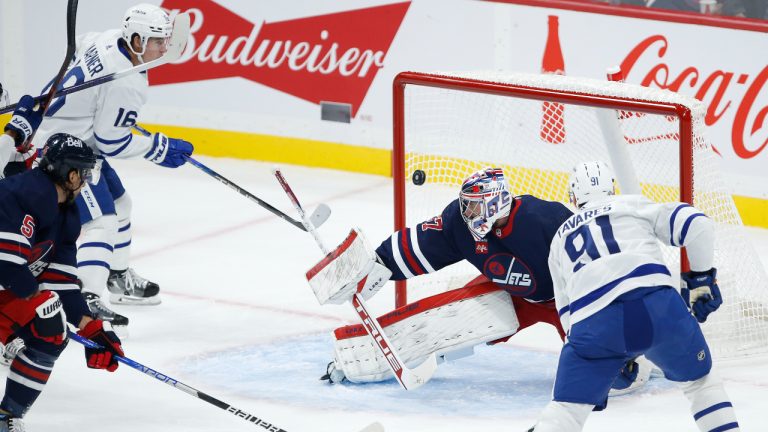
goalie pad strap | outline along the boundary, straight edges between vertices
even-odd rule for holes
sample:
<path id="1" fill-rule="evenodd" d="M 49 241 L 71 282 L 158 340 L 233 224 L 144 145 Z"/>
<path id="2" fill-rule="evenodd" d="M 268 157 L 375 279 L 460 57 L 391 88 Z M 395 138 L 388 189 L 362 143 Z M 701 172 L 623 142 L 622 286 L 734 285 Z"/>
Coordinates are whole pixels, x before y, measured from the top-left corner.
<path id="1" fill-rule="evenodd" d="M 443 355 L 512 335 L 518 330 L 519 324 L 511 296 L 506 292 L 489 283 L 467 288 L 461 288 L 425 298 L 397 309 L 378 318 L 379 322 L 403 361 L 410 366 L 419 363 L 432 353 Z M 349 381 L 358 383 L 379 381 L 392 376 L 386 360 L 375 347 L 362 325 L 350 325 L 335 330 L 335 357 L 336 367 L 342 370 Z"/>

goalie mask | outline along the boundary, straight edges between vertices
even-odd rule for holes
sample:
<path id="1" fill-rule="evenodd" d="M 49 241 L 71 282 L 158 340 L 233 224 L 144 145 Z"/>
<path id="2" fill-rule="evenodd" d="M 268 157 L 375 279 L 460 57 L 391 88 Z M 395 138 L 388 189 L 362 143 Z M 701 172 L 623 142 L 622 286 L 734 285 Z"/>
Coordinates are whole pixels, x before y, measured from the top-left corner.
<path id="1" fill-rule="evenodd" d="M 476 240 L 484 238 L 492 228 L 495 221 L 510 215 L 512 200 L 502 168 L 487 168 L 473 174 L 463 182 L 459 196 L 460 208 L 461 215 Z"/>
<path id="2" fill-rule="evenodd" d="M 606 197 L 615 194 L 614 181 L 614 176 L 612 170 L 605 162 L 599 161 L 592 161 L 577 164 L 573 169 L 569 182 L 569 197 L 572 204 L 578 208 L 583 206 L 590 201 Z"/>
<path id="3" fill-rule="evenodd" d="M 167 13 L 157 6 L 149 4 L 139 4 L 128 9 L 125 14 L 123 21 L 122 37 L 128 44 L 129 48 L 138 56 L 139 60 L 143 63 L 142 55 L 146 52 L 147 43 L 150 38 L 160 38 L 165 39 L 165 43 L 167 44 L 172 33 L 173 25 Z M 141 46 L 141 51 L 135 51 L 131 43 L 134 35 L 139 35 Z"/>

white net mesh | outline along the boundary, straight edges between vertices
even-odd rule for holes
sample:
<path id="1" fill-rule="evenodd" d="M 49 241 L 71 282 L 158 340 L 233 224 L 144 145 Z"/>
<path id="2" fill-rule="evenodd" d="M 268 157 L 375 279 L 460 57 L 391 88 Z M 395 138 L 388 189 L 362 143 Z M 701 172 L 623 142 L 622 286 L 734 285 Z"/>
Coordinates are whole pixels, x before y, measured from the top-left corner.
<path id="1" fill-rule="evenodd" d="M 433 74 L 458 78 L 450 88 L 412 84 L 405 86 L 404 108 L 404 161 L 406 226 L 411 226 L 439 214 L 447 203 L 457 196 L 460 184 L 471 173 L 488 165 L 504 168 L 513 194 L 530 194 L 546 199 L 567 202 L 567 179 L 569 171 L 576 163 L 587 160 L 611 160 L 604 133 L 597 119 L 595 106 L 609 99 L 618 112 L 629 158 L 645 195 L 659 202 L 680 200 L 680 123 L 676 115 L 647 114 L 628 111 L 624 100 L 652 101 L 689 107 L 693 117 L 693 203 L 718 223 L 715 262 L 725 303 L 703 326 L 715 356 L 722 358 L 741 356 L 768 350 L 768 278 L 745 237 L 740 218 L 730 195 L 726 193 L 720 174 L 719 159 L 705 139 L 703 106 L 696 100 L 668 91 L 610 82 L 552 75 L 505 74 L 494 72 L 464 72 L 457 74 Z M 411 298 L 457 287 L 479 272 L 467 263 L 460 263 L 435 274 L 419 277 L 408 283 L 421 285 L 418 290 L 408 290 Z M 470 84 L 477 81 L 542 89 L 555 100 L 562 101 L 562 95 L 582 94 L 597 102 L 563 103 L 475 92 Z M 668 263 L 672 269 L 679 269 L 680 258 L 678 249 L 666 247 Z M 420 187 L 409 180 L 416 169 L 426 173 L 426 182 Z M 466 88 L 454 88 L 456 82 L 467 82 Z"/>

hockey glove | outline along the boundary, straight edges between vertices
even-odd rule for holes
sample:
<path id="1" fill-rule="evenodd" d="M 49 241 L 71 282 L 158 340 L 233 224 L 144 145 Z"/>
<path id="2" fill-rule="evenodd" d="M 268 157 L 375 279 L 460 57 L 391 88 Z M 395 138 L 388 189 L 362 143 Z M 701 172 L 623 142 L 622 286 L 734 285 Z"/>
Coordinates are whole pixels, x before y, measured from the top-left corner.
<path id="1" fill-rule="evenodd" d="M 722 297 L 716 279 L 717 270 L 713 268 L 705 272 L 686 272 L 681 275 L 682 282 L 681 291 L 681 295 L 688 305 L 697 321 L 701 323 L 705 322 L 709 314 L 718 309 L 722 303 Z"/>
<path id="2" fill-rule="evenodd" d="M 320 304 L 342 304 L 352 299 L 355 293 L 359 292 L 366 300 L 373 296 L 392 276 L 392 272 L 385 266 L 381 262 L 359 229 L 352 229 L 347 238 L 336 248 L 306 273 L 307 280 Z"/>
<path id="3" fill-rule="evenodd" d="M 26 95 L 19 100 L 17 108 L 14 111 L 10 122 L 5 126 L 4 131 L 13 131 L 15 134 L 15 143 L 20 152 L 24 153 L 29 150 L 29 144 L 25 144 L 28 139 L 39 126 L 42 121 L 42 110 L 38 109 L 34 110 L 35 102 L 33 97 Z"/>
<path id="4" fill-rule="evenodd" d="M 79 335 L 89 339 L 103 347 L 98 349 L 90 348 L 85 347 L 85 355 L 88 368 L 101 369 L 105 369 L 110 372 L 115 371 L 118 367 L 118 362 L 114 356 L 124 356 L 120 340 L 114 332 L 110 323 L 97 319 L 87 323 L 85 327 L 78 332 Z"/>
<path id="5" fill-rule="evenodd" d="M 4 177 L 9 177 L 26 171 L 32 168 L 37 158 L 37 150 L 33 147 L 26 152 L 22 152 L 22 147 L 17 147 L 12 156 L 11 160 L 6 165 L 3 171 Z"/>
<path id="6" fill-rule="evenodd" d="M 636 379 L 637 379 L 639 367 L 638 363 L 634 360 L 629 360 L 621 370 L 619 374 L 616 378 L 612 385 L 611 389 L 623 390 L 629 388 Z"/>
<path id="7" fill-rule="evenodd" d="M 163 134 L 158 132 L 153 135 L 153 143 L 152 148 L 143 156 L 148 160 L 161 166 L 171 168 L 176 168 L 186 163 L 187 158 L 192 155 L 194 148 L 192 144 L 186 141 L 179 139 L 169 138 Z"/>
<path id="8" fill-rule="evenodd" d="M 11 330 L 27 326 L 34 337 L 55 345 L 62 345 L 66 339 L 66 317 L 61 300 L 56 292 L 45 290 L 36 292 L 25 298 L 19 298 L 7 291 L 0 291 L 3 295 L 3 306 L 0 310 L 0 328 Z"/>

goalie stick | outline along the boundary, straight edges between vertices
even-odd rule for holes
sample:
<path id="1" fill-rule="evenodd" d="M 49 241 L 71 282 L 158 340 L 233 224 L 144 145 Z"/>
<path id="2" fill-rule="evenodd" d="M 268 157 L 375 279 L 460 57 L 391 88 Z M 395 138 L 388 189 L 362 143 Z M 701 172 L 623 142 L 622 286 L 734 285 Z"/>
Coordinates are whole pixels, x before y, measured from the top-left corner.
<path id="1" fill-rule="evenodd" d="M 34 99 L 40 101 L 48 97 L 48 104 L 52 98 L 66 95 L 99 85 L 110 82 L 128 75 L 145 71 L 179 59 L 185 47 L 190 31 L 190 18 L 187 12 L 176 15 L 166 54 L 155 60 L 145 63 L 120 71 L 109 74 L 66 88 L 56 90 L 75 50 L 74 31 L 74 21 L 72 27 L 72 39 L 71 46 L 72 52 L 69 51 L 69 25 L 68 28 L 68 56 L 63 66 L 62 70 L 46 96 L 39 96 Z M 17 107 L 16 103 L 0 108 L 0 115 L 12 111 Z M 76 4 L 78 0 L 70 0 Z"/>
<path id="2" fill-rule="evenodd" d="M 306 229 L 303 224 L 297 221 L 268 203 L 259 198 L 190 156 L 186 157 L 190 163 L 212 177 L 246 197 L 255 202 L 262 207 L 300 229 L 306 232 Z M 330 208 L 321 202 L 310 217 L 312 224 L 317 227 L 321 226 L 328 218 L 331 212 Z M 133 128 L 145 136 L 150 136 L 151 132 L 138 125 L 132 125 Z"/>
<path id="3" fill-rule="evenodd" d="M 359 292 L 354 294 L 351 302 L 354 308 L 375 345 L 386 360 L 389 367 L 402 387 L 406 390 L 416 389 L 428 381 L 434 373 L 437 367 L 437 358 L 434 352 L 428 358 L 415 368 L 408 368 L 405 364 L 384 332 L 379 323 L 368 311 L 363 296 Z M 320 238 L 316 230 L 308 220 L 301 205 L 279 169 L 274 169 L 273 173 L 299 214 L 307 230 L 312 236 L 324 255 L 329 259 L 329 251 Z"/>
<path id="4" fill-rule="evenodd" d="M 68 66 L 74 55 L 76 48 L 75 34 L 78 0 L 68 0 L 67 7 L 66 27 L 67 33 L 67 47 L 65 57 L 56 76 L 52 82 L 50 91 L 45 96 L 41 96 L 38 101 L 42 116 L 44 116 L 54 96 L 55 90 L 61 82 L 64 76 Z M 31 143 L 36 131 L 34 129 L 26 142 L 21 145 L 24 151 L 28 150 L 27 143 Z M 7 111 L 0 111 L 1 114 Z M 18 104 L 13 104 L 14 108 Z"/>
<path id="5" fill-rule="evenodd" d="M 200 391 L 160 372 L 146 366 L 127 357 L 119 356 L 114 356 L 117 361 L 126 365 L 175 388 L 224 410 L 248 422 L 261 427 L 271 432 L 287 432 L 287 431 L 252 414 L 246 412 L 229 404 Z M 69 330 L 69 337 L 88 348 L 97 349 L 103 348 L 102 346 Z M 380 423 L 374 422 L 358 432 L 385 432 Z"/>

